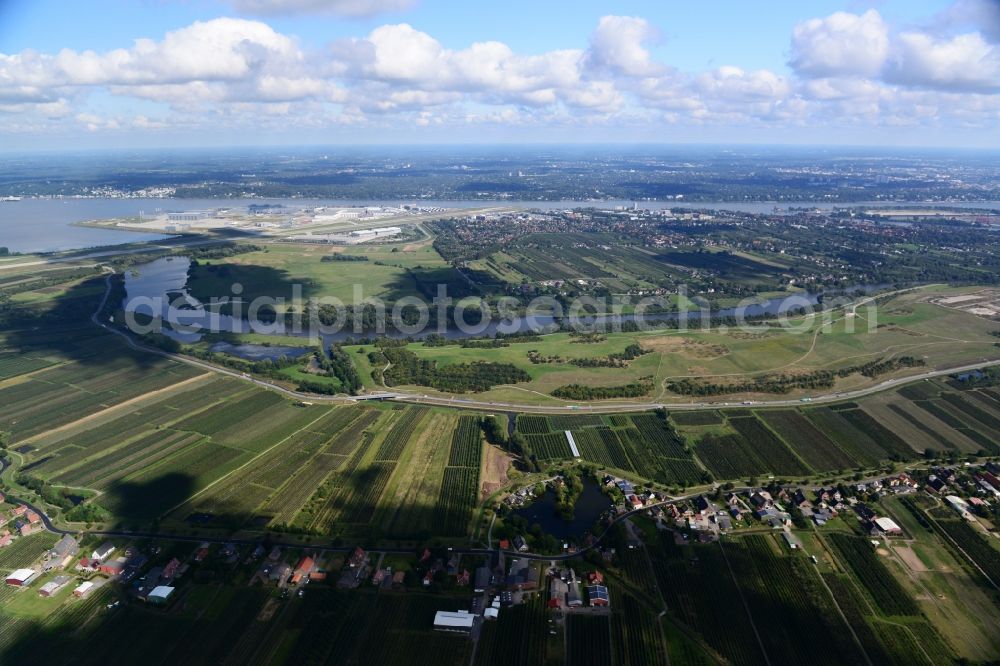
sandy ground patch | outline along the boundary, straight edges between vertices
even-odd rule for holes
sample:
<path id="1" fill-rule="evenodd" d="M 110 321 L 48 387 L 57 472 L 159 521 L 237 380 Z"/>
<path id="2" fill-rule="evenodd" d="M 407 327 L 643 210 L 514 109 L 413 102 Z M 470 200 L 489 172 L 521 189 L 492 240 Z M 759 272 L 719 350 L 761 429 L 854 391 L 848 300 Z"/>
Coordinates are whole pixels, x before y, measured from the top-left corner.
<path id="1" fill-rule="evenodd" d="M 894 550 L 898 556 L 902 559 L 911 570 L 915 572 L 924 572 L 929 570 L 913 550 L 907 546 L 895 546 Z"/>
<path id="2" fill-rule="evenodd" d="M 508 479 L 507 474 L 513 458 L 497 446 L 486 445 L 484 455 L 481 485 L 481 500 L 485 498 L 505 484 Z"/>
<path id="3" fill-rule="evenodd" d="M 644 338 L 641 343 L 643 348 L 662 353 L 677 353 L 689 358 L 704 359 L 718 358 L 729 353 L 729 348 L 724 345 L 710 343 L 698 340 L 676 336 L 664 336 L 662 337 Z"/>
<path id="4" fill-rule="evenodd" d="M 275 613 L 279 605 L 279 600 L 271 597 L 257 615 L 256 620 L 260 622 L 267 622 L 271 620 Z"/>

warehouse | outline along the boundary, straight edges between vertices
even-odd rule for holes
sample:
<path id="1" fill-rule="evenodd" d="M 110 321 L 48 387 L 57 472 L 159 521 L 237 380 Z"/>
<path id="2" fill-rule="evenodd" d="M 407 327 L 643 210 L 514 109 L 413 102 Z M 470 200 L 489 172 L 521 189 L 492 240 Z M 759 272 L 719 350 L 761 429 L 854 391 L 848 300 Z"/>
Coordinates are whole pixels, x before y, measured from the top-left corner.
<path id="1" fill-rule="evenodd" d="M 457 612 L 443 611 L 437 611 L 434 620 L 434 630 L 462 633 L 470 633 L 473 627 L 476 616 L 471 614 L 468 611 L 462 610 Z"/>
<path id="2" fill-rule="evenodd" d="M 31 569 L 22 568 L 14 571 L 6 577 L 5 581 L 8 585 L 17 586 L 25 586 L 27 585 L 38 576 L 38 572 Z"/>

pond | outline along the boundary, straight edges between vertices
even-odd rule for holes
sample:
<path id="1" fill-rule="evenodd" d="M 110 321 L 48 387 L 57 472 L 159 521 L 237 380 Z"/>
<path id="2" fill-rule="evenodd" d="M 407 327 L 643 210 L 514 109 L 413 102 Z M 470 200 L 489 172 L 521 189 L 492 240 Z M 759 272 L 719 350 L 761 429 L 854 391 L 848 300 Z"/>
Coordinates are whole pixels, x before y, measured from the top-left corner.
<path id="1" fill-rule="evenodd" d="M 559 513 L 555 493 L 549 490 L 530 504 L 511 512 L 525 519 L 529 526 L 538 523 L 544 532 L 562 540 L 581 537 L 591 529 L 600 516 L 612 506 L 612 501 L 602 492 L 598 483 L 586 478 L 583 483 L 583 489 L 574 506 L 574 515 L 572 520 L 565 520 Z"/>
<path id="2" fill-rule="evenodd" d="M 247 343 L 235 345 L 227 342 L 217 342 L 208 347 L 210 351 L 224 353 L 253 361 L 271 360 L 276 361 L 282 357 L 290 358 L 297 358 L 310 352 L 310 348 L 302 347 L 256 344 Z"/>

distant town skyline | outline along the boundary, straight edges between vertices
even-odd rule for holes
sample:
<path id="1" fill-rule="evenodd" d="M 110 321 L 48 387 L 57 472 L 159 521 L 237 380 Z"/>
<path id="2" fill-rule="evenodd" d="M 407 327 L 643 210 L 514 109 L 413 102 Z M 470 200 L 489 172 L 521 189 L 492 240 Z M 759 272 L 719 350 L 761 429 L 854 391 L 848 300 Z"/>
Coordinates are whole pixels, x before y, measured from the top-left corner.
<path id="1" fill-rule="evenodd" d="M 1000 0 L 892 0 L 743 3 L 579 2 L 454 3 L 435 0 L 187 0 L 66 2 L 11 0 L 0 2 L 0 150 L 359 144 L 626 143 L 814 144 L 1000 148 Z"/>

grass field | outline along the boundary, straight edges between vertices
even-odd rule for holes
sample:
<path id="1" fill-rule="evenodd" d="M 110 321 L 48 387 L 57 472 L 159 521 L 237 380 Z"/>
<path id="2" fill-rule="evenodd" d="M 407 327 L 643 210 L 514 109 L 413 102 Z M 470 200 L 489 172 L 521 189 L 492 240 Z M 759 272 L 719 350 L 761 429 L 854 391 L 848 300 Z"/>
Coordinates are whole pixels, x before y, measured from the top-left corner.
<path id="1" fill-rule="evenodd" d="M 556 388 L 572 384 L 594 387 L 623 385 L 651 377 L 655 388 L 647 399 L 658 401 L 689 401 L 691 396 L 673 394 L 666 385 L 688 378 L 704 384 L 724 385 L 752 378 L 782 374 L 792 376 L 823 370 L 834 370 L 907 355 L 915 357 L 925 365 L 870 377 L 856 373 L 835 380 L 834 386 L 819 391 L 832 392 L 862 388 L 889 377 L 920 373 L 922 368 L 946 367 L 997 356 L 991 324 L 986 320 L 927 302 L 929 292 L 919 290 L 896 297 L 880 308 L 861 306 L 850 320 L 839 312 L 827 328 L 822 320 L 791 320 L 791 329 L 762 328 L 752 331 L 695 329 L 683 332 L 665 330 L 630 333 L 607 333 L 599 343 L 577 344 L 569 333 L 546 334 L 541 340 L 493 348 L 463 348 L 457 345 L 427 346 L 417 341 L 406 347 L 420 358 L 446 365 L 479 361 L 510 363 L 528 373 L 531 381 L 512 386 L 496 387 L 480 394 L 481 399 L 553 405 L 566 403 L 548 395 Z M 634 343 L 649 351 L 622 367 L 581 367 L 573 362 L 619 354 Z M 791 396 L 815 395 L 817 390 L 795 389 Z M 732 398 L 763 398 L 768 394 L 736 394 Z M 370 368 L 359 362 L 361 375 L 370 375 Z M 350 347 L 350 358 L 358 359 L 357 347 Z M 547 362 L 531 362 L 529 352 Z M 961 331 L 959 338 L 941 331 Z M 678 419 L 701 418 L 688 415 Z"/>
<path id="2" fill-rule="evenodd" d="M 445 282 L 458 277 L 448 263 L 443 260 L 431 246 L 393 245 L 339 248 L 332 248 L 311 244 L 284 243 L 270 246 L 264 251 L 240 254 L 217 261 L 204 262 L 192 271 L 191 290 L 194 295 L 205 302 L 213 296 L 232 295 L 231 286 L 238 281 L 243 287 L 243 297 L 248 300 L 261 295 L 287 298 L 290 306 L 293 285 L 300 285 L 304 297 L 333 297 L 346 304 L 355 302 L 355 286 L 360 289 L 359 298 L 376 297 L 391 301 L 407 296 L 421 296 L 419 280 L 443 277 Z M 322 257 L 336 252 L 367 256 L 369 261 L 322 261 Z"/>

